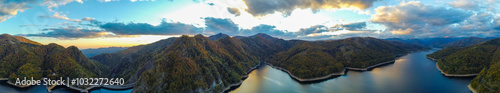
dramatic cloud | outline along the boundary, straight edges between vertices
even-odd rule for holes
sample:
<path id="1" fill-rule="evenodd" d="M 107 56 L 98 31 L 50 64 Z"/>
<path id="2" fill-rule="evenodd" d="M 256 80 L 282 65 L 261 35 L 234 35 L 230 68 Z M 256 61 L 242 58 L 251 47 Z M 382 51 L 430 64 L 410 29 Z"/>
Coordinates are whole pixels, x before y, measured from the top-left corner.
<path id="1" fill-rule="evenodd" d="M 229 13 L 230 13 L 236 16 L 240 16 L 241 13 L 240 12 L 237 8 L 232 8 L 228 7 L 227 9 Z"/>
<path id="2" fill-rule="evenodd" d="M 483 37 L 487 37 L 498 36 L 500 33 L 500 29 L 498 29 L 498 21 L 499 19 L 494 14 L 486 12 L 480 12 L 473 15 L 465 21 L 457 24 L 448 26 L 441 29 L 439 33 L 435 33 L 438 34 L 442 34 L 454 36 L 461 36 L 465 37 L 470 36 Z"/>
<path id="3" fill-rule="evenodd" d="M 38 17 L 43 18 L 53 18 L 65 20 L 75 22 L 79 22 L 82 20 L 76 19 L 72 19 L 68 18 L 65 14 L 61 14 L 58 12 L 55 13 L 55 14 L 51 16 L 45 15 L 41 15 Z"/>
<path id="4" fill-rule="evenodd" d="M 285 15 L 289 15 L 293 12 L 292 11 L 298 8 L 301 9 L 311 9 L 314 11 L 318 11 L 321 9 L 332 9 L 349 8 L 353 8 L 366 9 L 372 6 L 373 4 L 376 0 L 244 0 L 244 1 L 248 8 L 246 11 L 254 16 L 263 16 L 268 14 L 272 14 L 276 12 L 280 12 L 284 14 Z"/>
<path id="5" fill-rule="evenodd" d="M 384 25 L 387 29 L 382 33 L 386 38 L 391 37 L 423 38 L 430 37 L 443 37 L 447 36 L 464 37 L 476 36 L 477 37 L 497 37 L 500 33 L 499 29 L 497 29 L 498 25 L 497 24 L 498 16 L 493 12 L 482 9 L 483 4 L 473 5 L 469 5 L 469 3 L 478 1 L 470 1 L 460 0 L 452 2 L 448 3 L 449 4 L 462 9 L 453 8 L 437 7 L 423 4 L 419 2 L 412 1 L 412 2 L 405 3 L 395 6 L 382 6 L 375 9 L 375 13 L 372 17 L 370 21 Z M 479 7 L 480 9 L 475 9 Z"/>
<path id="6" fill-rule="evenodd" d="M 172 35 L 187 34 L 191 35 L 192 34 L 196 34 L 201 33 L 201 29 L 189 24 L 179 23 L 180 22 L 169 23 L 164 20 L 158 25 L 156 26 L 146 23 L 127 23 L 129 24 L 121 23 L 106 23 L 98 26 L 100 27 L 100 28 L 118 35 Z"/>
<path id="7" fill-rule="evenodd" d="M 425 5 L 417 1 L 412 1 L 410 2 L 401 4 L 397 6 L 382 6 L 375 9 L 375 13 L 370 20 L 373 22 L 382 24 L 386 26 L 387 31 L 391 31 L 392 34 L 413 34 L 428 33 L 436 30 L 437 28 L 464 21 L 465 20 L 470 17 L 473 13 L 451 8 L 439 7 Z"/>
<path id="8" fill-rule="evenodd" d="M 22 36 L 33 36 L 46 37 L 50 37 L 62 39 L 71 39 L 84 38 L 88 38 L 105 37 L 112 36 L 109 32 L 101 31 L 102 30 L 90 29 L 79 28 L 75 27 L 69 26 L 68 27 L 54 28 L 44 29 L 44 31 L 48 31 L 48 32 L 36 34 L 26 34 Z"/>
<path id="9" fill-rule="evenodd" d="M 231 19 L 216 18 L 210 17 L 206 17 L 208 18 L 204 18 L 205 22 L 205 26 L 206 26 L 204 33 L 206 34 L 210 34 L 223 33 L 230 35 L 234 35 L 239 34 L 239 29 L 238 25 L 234 23 Z"/>

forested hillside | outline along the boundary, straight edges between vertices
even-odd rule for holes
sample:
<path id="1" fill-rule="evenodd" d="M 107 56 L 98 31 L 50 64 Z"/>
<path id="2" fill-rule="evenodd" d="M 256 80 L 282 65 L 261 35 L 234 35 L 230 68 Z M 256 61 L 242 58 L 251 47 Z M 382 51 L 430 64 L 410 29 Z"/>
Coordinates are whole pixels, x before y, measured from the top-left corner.
<path id="1" fill-rule="evenodd" d="M 470 74 L 479 73 L 483 68 L 488 67 L 495 62 L 496 62 L 500 61 L 499 59 L 500 55 L 500 51 L 498 51 L 500 47 L 500 39 L 494 39 L 480 44 L 467 47 L 459 48 L 452 48 L 452 47 L 441 50 L 429 55 L 428 56 L 432 58 L 439 59 L 438 61 L 438 65 L 445 73 L 454 74 Z"/>
<path id="2" fill-rule="evenodd" d="M 484 68 L 471 82 L 470 86 L 480 93 L 499 93 L 500 91 L 500 62 L 497 62 L 487 68 Z"/>
<path id="3" fill-rule="evenodd" d="M 339 40 L 336 40 L 320 42 L 309 42 L 303 43 L 292 48 L 288 50 L 275 55 L 270 59 L 265 61 L 270 63 L 279 67 L 282 67 L 288 70 L 293 74 L 301 78 L 311 78 L 323 76 L 327 75 L 331 73 L 337 73 L 341 71 L 346 67 L 363 68 L 387 61 L 394 60 L 395 56 L 404 54 L 413 51 L 428 49 L 428 48 L 421 46 L 415 45 L 405 44 L 398 42 L 391 42 L 377 39 L 369 37 L 356 37 Z"/>
<path id="4" fill-rule="evenodd" d="M 127 83 L 131 83 L 136 82 L 136 81 L 142 73 L 142 72 L 151 68 L 152 60 L 153 55 L 151 54 L 159 50 L 163 49 L 171 44 L 172 44 L 173 41 L 177 39 L 178 38 L 167 38 L 169 39 L 164 39 L 150 44 L 131 47 L 127 49 L 113 53 L 108 53 L 100 54 L 89 58 L 95 60 L 109 67 L 111 71 L 110 72 L 107 76 L 108 77 L 116 77 L 125 78 L 125 79 Z"/>
<path id="5" fill-rule="evenodd" d="M 135 92 L 206 92 L 221 91 L 226 87 L 232 84 L 238 83 L 246 73 L 246 71 L 251 69 L 251 67 L 256 66 L 260 61 L 255 57 L 246 52 L 243 48 L 243 43 L 233 38 L 226 37 L 213 41 L 201 35 L 197 35 L 193 37 L 183 36 L 177 39 L 169 46 L 152 54 L 154 56 L 152 60 L 154 64 L 153 68 L 143 73 L 139 81 L 134 89 Z"/>
<path id="6" fill-rule="evenodd" d="M 465 47 L 474 45 L 484 42 L 488 40 L 491 40 L 489 39 L 482 38 L 476 37 L 467 37 L 469 38 L 462 39 L 449 43 L 439 46 L 442 47 Z"/>
<path id="7" fill-rule="evenodd" d="M 47 77 L 51 78 L 60 77 L 80 78 L 87 77 L 98 77 L 103 75 L 108 72 L 108 68 L 96 61 L 86 58 L 76 47 L 72 46 L 65 48 L 61 46 L 56 44 L 42 45 L 41 44 L 27 39 L 22 37 L 14 36 L 4 34 L 0 36 L 0 77 L 8 77 L 11 82 L 17 78 L 29 77 L 33 77 L 36 79 L 40 79 L 43 77 Z M 88 86 L 76 86 L 84 88 Z"/>
<path id="8" fill-rule="evenodd" d="M 474 37 L 471 37 L 467 38 L 455 41 L 441 46 L 444 47 L 444 48 L 426 56 L 435 59 L 440 59 L 444 57 L 454 53 L 462 49 L 464 49 L 470 46 L 474 45 L 479 44 L 488 40 L 494 39 L 492 38 L 482 38 Z"/>

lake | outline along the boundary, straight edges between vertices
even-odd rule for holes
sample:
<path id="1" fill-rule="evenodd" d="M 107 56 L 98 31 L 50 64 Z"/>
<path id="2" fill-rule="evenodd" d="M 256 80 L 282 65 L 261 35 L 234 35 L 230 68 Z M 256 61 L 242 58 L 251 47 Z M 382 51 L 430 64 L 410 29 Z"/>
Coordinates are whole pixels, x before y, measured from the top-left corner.
<path id="1" fill-rule="evenodd" d="M 414 52 L 396 59 L 395 63 L 374 68 L 369 71 L 347 71 L 346 75 L 340 76 L 317 83 L 307 84 L 301 84 L 294 80 L 286 73 L 280 70 L 271 67 L 267 65 L 262 65 L 257 69 L 253 71 L 249 74 L 249 77 L 242 82 L 241 86 L 229 92 L 232 93 L 313 93 L 330 92 L 353 93 L 425 93 L 429 92 L 436 93 L 436 92 L 443 93 L 471 93 L 467 86 L 469 84 L 473 77 L 446 77 L 440 73 L 436 66 L 436 62 L 428 59 L 425 56 L 434 52 L 438 49 L 432 49 L 434 50 L 426 51 Z"/>

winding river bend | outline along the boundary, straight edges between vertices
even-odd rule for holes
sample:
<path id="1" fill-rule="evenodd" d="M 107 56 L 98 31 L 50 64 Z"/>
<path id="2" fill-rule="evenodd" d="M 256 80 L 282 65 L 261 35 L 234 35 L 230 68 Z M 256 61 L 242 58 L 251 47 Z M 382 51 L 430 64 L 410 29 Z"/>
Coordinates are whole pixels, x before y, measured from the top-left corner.
<path id="1" fill-rule="evenodd" d="M 282 71 L 263 64 L 257 69 L 251 72 L 238 88 L 237 88 L 229 92 L 234 93 L 295 93 L 300 92 L 313 93 L 330 92 L 353 93 L 409 93 L 436 92 L 443 93 L 441 92 L 450 93 L 471 93 L 467 86 L 469 84 L 473 77 L 447 77 L 441 74 L 439 70 L 436 67 L 436 62 L 426 58 L 426 55 L 437 51 L 437 49 L 432 49 L 434 50 L 426 51 L 414 52 L 396 59 L 395 63 L 374 68 L 369 71 L 348 71 L 346 75 L 319 82 L 320 83 L 302 84 L 294 80 L 286 73 Z"/>

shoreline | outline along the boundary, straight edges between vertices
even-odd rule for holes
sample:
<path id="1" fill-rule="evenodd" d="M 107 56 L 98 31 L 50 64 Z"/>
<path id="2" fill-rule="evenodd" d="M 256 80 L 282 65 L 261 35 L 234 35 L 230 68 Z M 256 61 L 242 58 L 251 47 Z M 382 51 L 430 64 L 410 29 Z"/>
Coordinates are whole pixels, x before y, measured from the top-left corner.
<path id="1" fill-rule="evenodd" d="M 24 88 L 32 86 L 30 85 L 15 85 L 17 84 L 10 82 L 12 81 L 7 81 L 7 83 L 13 86 L 19 87 L 20 88 Z"/>
<path id="2" fill-rule="evenodd" d="M 309 82 L 321 81 L 326 79 L 330 79 L 335 76 L 341 76 L 346 74 L 347 72 L 347 70 L 361 70 L 366 71 L 369 69 L 377 67 L 383 65 L 391 63 L 395 63 L 395 60 L 398 58 L 408 54 L 411 53 L 410 51 L 409 53 L 401 54 L 397 55 L 397 56 L 395 59 L 381 63 L 376 64 L 365 68 L 356 68 L 344 67 L 344 68 L 341 72 L 333 73 L 323 76 L 319 77 L 303 79 L 304 78 L 300 78 L 294 75 L 289 71 L 285 69 L 280 67 L 274 66 L 271 64 L 266 62 L 262 62 L 253 68 L 251 70 L 247 71 L 247 75 L 244 76 L 248 78 L 248 74 L 252 71 L 256 69 L 258 69 L 256 68 L 262 65 L 262 63 L 263 63 L 273 68 L 286 72 L 291 78 L 300 83 Z M 233 84 L 231 84 L 222 91 L 221 93 L 227 93 L 231 90 L 238 88 L 246 78 L 243 78 L 240 82 Z M 237 87 L 235 88 L 233 89 L 233 87 Z"/>
<path id="3" fill-rule="evenodd" d="M 327 75 L 319 77 L 309 78 L 301 78 L 294 75 L 289 71 L 285 69 L 280 67 L 274 66 L 268 63 L 266 63 L 267 65 L 279 70 L 286 72 L 290 77 L 293 77 L 291 78 L 299 82 L 300 83 L 309 82 L 320 81 L 326 79 L 328 79 L 334 76 L 339 76 L 344 75 L 346 74 L 346 70 L 345 68 L 340 72 L 335 73 L 331 73 Z"/>
<path id="4" fill-rule="evenodd" d="M 0 78 L 0 80 L 8 80 L 8 78 Z"/>
<path id="5" fill-rule="evenodd" d="M 440 69 L 439 64 L 438 66 L 438 61 L 437 60 L 439 59 L 435 59 L 428 56 L 425 57 L 431 60 L 436 62 L 436 67 L 441 73 L 442 74 L 445 76 L 452 77 L 467 77 L 476 76 L 480 73 L 468 74 L 452 74 L 446 73 Z"/>
<path id="6" fill-rule="evenodd" d="M 469 84 L 468 86 L 469 90 L 473 93 L 479 93 Z"/>
<path id="7" fill-rule="evenodd" d="M 427 58 L 434 61 L 438 61 L 438 59 L 435 59 L 430 57 L 426 55 L 426 59 Z"/>
<path id="8" fill-rule="evenodd" d="M 478 73 L 472 74 L 449 74 L 442 71 L 436 61 L 436 67 L 441 73 L 442 74 L 446 76 L 457 77 L 469 77 L 478 75 Z"/>
<path id="9" fill-rule="evenodd" d="M 68 85 L 63 85 L 66 86 L 68 88 L 82 92 L 87 93 L 89 93 L 89 90 L 100 88 L 112 89 L 117 90 L 122 90 L 129 89 L 133 88 L 136 82 L 133 82 L 135 83 L 131 83 L 122 85 L 96 85 L 90 86 L 84 89 L 82 88 L 75 87 Z M 49 92 L 49 89 L 48 90 Z"/>
<path id="10" fill-rule="evenodd" d="M 58 85 L 52 85 L 50 86 L 46 86 L 48 92 L 52 92 L 52 89 L 56 87 Z"/>
<path id="11" fill-rule="evenodd" d="M 240 85 L 241 87 L 242 82 L 247 78 L 248 78 L 248 75 L 254 70 L 260 67 L 264 62 L 260 62 L 260 63 L 253 67 L 249 70 L 247 70 L 246 75 L 242 76 L 242 79 L 237 83 L 232 84 L 228 85 L 225 89 L 224 87 L 224 90 L 219 93 L 227 93 L 231 90 L 235 90 L 232 88 L 236 87 L 237 89 Z"/>
<path id="12" fill-rule="evenodd" d="M 393 63 L 395 63 L 396 59 L 400 58 L 401 57 L 414 52 L 415 51 L 409 51 L 411 52 L 400 54 L 396 54 L 396 57 L 392 60 L 387 61 L 380 63 L 370 66 L 369 66 L 365 68 L 360 68 L 348 67 L 344 67 L 349 70 L 364 71 L 368 71 L 368 70 L 379 66 L 388 64 Z"/>
<path id="13" fill-rule="evenodd" d="M 365 71 L 366 71 L 370 69 L 374 68 L 378 66 L 392 63 L 395 63 L 395 59 L 393 60 L 392 60 L 380 63 L 374 65 L 364 68 L 360 68 L 346 67 L 345 68 L 349 70 Z"/>

